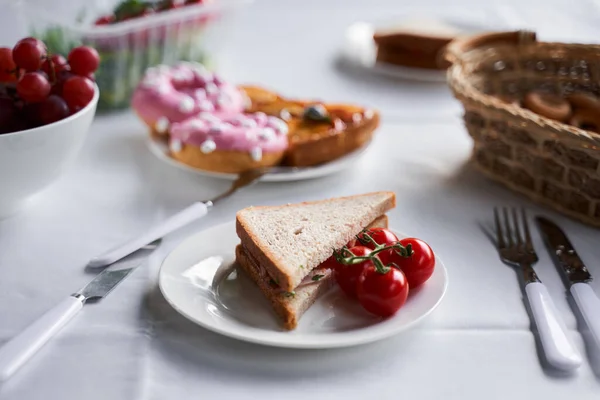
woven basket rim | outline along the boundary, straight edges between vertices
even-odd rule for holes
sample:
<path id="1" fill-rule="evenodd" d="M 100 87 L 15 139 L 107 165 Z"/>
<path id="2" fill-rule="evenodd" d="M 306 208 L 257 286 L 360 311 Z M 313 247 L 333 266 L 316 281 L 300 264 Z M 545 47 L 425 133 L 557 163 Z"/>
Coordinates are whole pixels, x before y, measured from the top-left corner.
<path id="1" fill-rule="evenodd" d="M 517 47 L 518 45 L 509 45 L 504 44 L 497 46 L 491 46 L 486 49 L 477 49 L 469 52 L 470 57 L 463 57 L 460 62 L 453 63 L 447 72 L 447 82 L 457 97 L 464 97 L 481 106 L 512 115 L 523 120 L 528 123 L 532 123 L 541 128 L 550 128 L 560 134 L 576 139 L 583 139 L 596 145 L 600 143 L 600 134 L 593 133 L 555 120 L 549 119 L 517 105 L 504 102 L 494 95 L 486 94 L 476 88 L 471 81 L 472 72 L 467 72 L 466 67 L 471 65 L 475 62 L 480 62 L 493 57 L 488 49 L 497 48 Z M 570 44 L 554 42 L 535 42 L 524 47 L 543 47 L 558 50 L 584 50 L 589 53 L 591 58 L 600 58 L 600 45 L 582 44 Z"/>

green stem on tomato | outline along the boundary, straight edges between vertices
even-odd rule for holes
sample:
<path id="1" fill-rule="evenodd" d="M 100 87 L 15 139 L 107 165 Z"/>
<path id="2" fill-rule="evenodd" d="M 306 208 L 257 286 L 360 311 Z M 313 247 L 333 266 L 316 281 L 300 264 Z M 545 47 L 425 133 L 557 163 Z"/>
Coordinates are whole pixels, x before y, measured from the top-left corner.
<path id="1" fill-rule="evenodd" d="M 398 268 L 398 266 L 392 263 L 386 267 L 376 255 L 381 252 L 386 250 L 395 251 L 402 257 L 410 257 L 412 254 L 412 249 L 410 249 L 410 245 L 405 247 L 399 243 L 394 244 L 389 246 L 379 245 L 367 256 L 355 256 L 345 245 L 339 252 L 334 250 L 334 256 L 339 263 L 345 265 L 351 265 L 358 264 L 364 261 L 371 261 L 378 272 L 382 274 L 389 272 L 390 268 L 394 267 Z"/>

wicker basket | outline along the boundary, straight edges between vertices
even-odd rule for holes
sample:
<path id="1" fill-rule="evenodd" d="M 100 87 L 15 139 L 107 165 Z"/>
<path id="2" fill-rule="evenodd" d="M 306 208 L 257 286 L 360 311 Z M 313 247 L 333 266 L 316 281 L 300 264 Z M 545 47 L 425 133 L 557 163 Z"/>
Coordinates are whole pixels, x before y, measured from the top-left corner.
<path id="1" fill-rule="evenodd" d="M 600 46 L 590 45 L 536 42 L 535 33 L 524 31 L 487 34 L 456 40 L 447 47 L 445 55 L 453 64 L 448 71 L 448 82 L 454 94 L 464 105 L 464 120 L 467 130 L 474 140 L 473 162 L 483 173 L 514 190 L 588 224 L 600 226 L 600 134 L 587 131 L 543 117 L 506 100 L 520 100 L 526 92 L 535 89 L 565 95 L 575 92 L 585 92 L 600 96 Z"/>

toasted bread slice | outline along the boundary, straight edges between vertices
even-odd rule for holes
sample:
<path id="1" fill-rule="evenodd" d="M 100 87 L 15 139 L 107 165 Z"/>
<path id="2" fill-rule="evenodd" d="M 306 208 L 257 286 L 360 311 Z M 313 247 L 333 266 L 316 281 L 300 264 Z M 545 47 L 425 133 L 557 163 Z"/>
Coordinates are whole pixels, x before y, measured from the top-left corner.
<path id="1" fill-rule="evenodd" d="M 333 273 L 330 269 L 318 267 L 312 270 L 305 280 L 307 284 L 302 284 L 291 293 L 281 289 L 260 264 L 241 244 L 236 247 L 236 261 L 239 267 L 248 274 L 271 303 L 275 312 L 283 320 L 283 324 L 285 329 L 291 330 L 296 328 L 301 317 L 306 311 L 318 298 L 332 287 L 335 281 Z M 388 223 L 387 216 L 383 215 L 378 218 L 370 224 L 367 228 L 374 227 L 387 227 Z M 319 279 L 314 280 L 311 278 L 319 276 Z"/>
<path id="2" fill-rule="evenodd" d="M 371 140 L 373 133 L 379 124 L 379 114 L 373 110 L 349 104 L 329 104 L 314 100 L 287 99 L 269 90 L 253 86 L 241 86 L 251 102 L 245 111 L 252 112 L 261 112 L 284 119 L 287 123 L 289 128 L 289 147 L 283 163 L 290 166 L 308 166 L 317 165 L 337 159 L 361 147 Z M 321 105 L 326 112 L 322 120 L 307 118 L 304 112 L 307 106 Z"/>
<path id="3" fill-rule="evenodd" d="M 397 26 L 376 31 L 373 38 L 377 46 L 377 62 L 393 64 L 409 67 L 432 69 L 447 69 L 450 63 L 441 59 L 440 55 L 446 45 L 461 33 L 460 29 L 436 20 L 414 20 Z"/>
<path id="4" fill-rule="evenodd" d="M 236 220 L 236 231 L 246 249 L 279 285 L 284 291 L 293 291 L 310 272 L 329 257 L 334 249 L 340 249 L 366 226 L 395 206 L 395 194 L 391 192 L 375 192 L 360 195 L 278 206 L 249 207 L 238 212 Z"/>

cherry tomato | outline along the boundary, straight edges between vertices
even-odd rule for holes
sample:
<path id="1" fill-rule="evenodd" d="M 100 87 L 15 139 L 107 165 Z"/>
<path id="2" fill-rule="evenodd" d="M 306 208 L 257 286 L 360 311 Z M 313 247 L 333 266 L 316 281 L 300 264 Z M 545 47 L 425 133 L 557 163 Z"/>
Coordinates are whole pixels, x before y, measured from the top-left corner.
<path id="1" fill-rule="evenodd" d="M 16 68 L 16 65 L 12 57 L 12 51 L 10 48 L 2 47 L 0 50 L 0 82 L 13 82 L 17 80 L 17 76 L 15 72 Z"/>
<path id="2" fill-rule="evenodd" d="M 411 289 L 415 288 L 427 281 L 433 273 L 435 264 L 435 256 L 429 245 L 420 239 L 412 238 L 406 238 L 399 241 L 404 247 L 411 245 L 413 253 L 410 257 L 402 257 L 396 252 L 392 250 L 384 252 L 378 254 L 382 262 L 386 265 L 393 263 L 397 265 L 405 274 Z"/>
<path id="3" fill-rule="evenodd" d="M 404 304 L 407 298 L 409 290 L 409 285 L 403 272 L 396 268 L 391 268 L 385 273 L 378 272 L 375 267 L 371 265 L 363 271 L 358 280 L 356 288 L 358 300 L 365 310 L 373 314 L 384 317 L 390 316 L 396 313 L 400 307 Z"/>
<path id="4" fill-rule="evenodd" d="M 41 67 L 43 60 L 47 53 L 46 47 L 43 42 L 35 38 L 29 37 L 19 41 L 13 48 L 12 55 L 14 61 L 16 65 L 28 71 L 36 71 Z"/>
<path id="5" fill-rule="evenodd" d="M 366 260 L 357 264 L 345 265 L 336 262 L 335 275 L 336 280 L 340 287 L 350 298 L 357 298 L 356 287 L 356 283 L 359 277 L 365 268 L 373 265 L 372 261 Z M 354 246 L 348 250 L 355 256 L 368 256 L 372 250 L 364 246 Z"/>
<path id="6" fill-rule="evenodd" d="M 389 230 L 384 228 L 372 228 L 368 229 L 366 233 L 379 245 L 391 245 L 397 242 L 398 240 L 397 236 Z M 371 249 L 375 248 L 374 244 L 366 239 L 364 233 L 361 232 L 358 236 L 357 243 L 361 245 L 365 246 Z"/>

